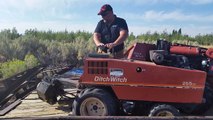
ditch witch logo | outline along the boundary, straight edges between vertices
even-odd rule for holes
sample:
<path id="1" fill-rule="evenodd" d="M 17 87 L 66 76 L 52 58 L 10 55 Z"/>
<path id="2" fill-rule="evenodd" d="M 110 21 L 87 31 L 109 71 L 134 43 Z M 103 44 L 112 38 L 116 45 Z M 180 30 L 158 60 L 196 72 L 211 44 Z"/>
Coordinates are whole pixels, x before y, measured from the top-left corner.
<path id="1" fill-rule="evenodd" d="M 124 76 L 123 78 L 111 76 L 112 77 L 107 77 L 95 76 L 94 81 L 97 82 L 119 82 L 124 83 L 122 82 L 127 82 L 127 80 Z"/>

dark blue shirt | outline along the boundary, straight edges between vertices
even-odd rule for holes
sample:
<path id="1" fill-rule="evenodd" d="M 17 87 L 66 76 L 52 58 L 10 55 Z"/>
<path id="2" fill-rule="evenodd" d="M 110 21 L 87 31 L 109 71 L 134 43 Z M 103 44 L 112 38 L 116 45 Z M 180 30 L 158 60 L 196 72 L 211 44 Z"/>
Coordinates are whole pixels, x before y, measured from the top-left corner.
<path id="1" fill-rule="evenodd" d="M 108 43 L 113 43 L 111 42 L 117 41 L 115 40 L 119 37 L 120 33 L 120 30 L 123 29 L 128 31 L 128 27 L 126 21 L 123 19 L 116 16 L 115 15 L 115 19 L 111 25 L 108 25 L 108 24 L 104 22 L 104 20 L 99 21 L 95 30 L 96 33 L 100 33 L 101 35 L 101 41 L 99 41 L 105 44 Z M 121 44 L 114 47 L 114 52 L 119 52 L 119 51 L 124 49 L 124 43 Z"/>

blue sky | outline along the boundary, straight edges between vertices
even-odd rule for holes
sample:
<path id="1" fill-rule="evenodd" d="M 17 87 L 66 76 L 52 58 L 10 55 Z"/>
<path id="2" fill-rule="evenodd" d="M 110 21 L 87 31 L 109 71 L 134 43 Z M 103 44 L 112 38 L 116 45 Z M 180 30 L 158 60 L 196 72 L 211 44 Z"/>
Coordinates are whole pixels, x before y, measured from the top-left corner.
<path id="1" fill-rule="evenodd" d="M 150 31 L 152 33 L 156 31 L 160 33 L 166 30 L 169 34 L 174 29 L 178 30 L 180 28 L 182 29 L 182 33 L 187 35 L 194 36 L 200 34 L 209 34 L 213 33 L 213 0 L 0 0 L 0 30 L 7 29 L 12 29 L 14 26 L 18 31 L 19 33 L 23 33 L 27 29 L 32 29 L 36 28 L 39 30 L 45 30 L 62 31 L 66 30 L 70 31 L 85 30 L 83 31 L 93 32 L 95 28 L 97 23 L 101 18 L 97 14 L 101 6 L 106 3 L 110 4 L 113 8 L 116 15 L 125 19 L 128 23 L 129 31 L 134 33 L 136 35 Z"/>

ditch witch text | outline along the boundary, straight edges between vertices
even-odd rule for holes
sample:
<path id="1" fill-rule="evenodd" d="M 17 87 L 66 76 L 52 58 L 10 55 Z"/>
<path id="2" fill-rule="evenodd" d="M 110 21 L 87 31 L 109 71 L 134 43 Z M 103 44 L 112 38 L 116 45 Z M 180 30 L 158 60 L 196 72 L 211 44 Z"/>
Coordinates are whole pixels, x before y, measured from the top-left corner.
<path id="1" fill-rule="evenodd" d="M 95 76 L 94 81 L 97 82 L 127 82 L 127 78 L 123 77 L 122 78 L 120 77 L 113 77 L 115 76 L 107 77 Z"/>

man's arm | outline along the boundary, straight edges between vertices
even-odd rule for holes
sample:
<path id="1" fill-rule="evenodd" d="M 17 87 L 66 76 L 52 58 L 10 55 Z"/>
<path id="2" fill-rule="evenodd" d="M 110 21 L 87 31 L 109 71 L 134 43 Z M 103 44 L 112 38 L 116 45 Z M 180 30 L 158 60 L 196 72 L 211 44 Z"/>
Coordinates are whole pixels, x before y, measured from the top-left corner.
<path id="1" fill-rule="evenodd" d="M 125 41 L 127 39 L 128 35 L 128 31 L 127 30 L 123 30 L 123 28 L 120 32 L 120 36 L 115 40 L 117 41 L 114 41 L 115 46 L 119 45 Z"/>
<path id="2" fill-rule="evenodd" d="M 123 43 L 127 38 L 128 36 L 128 31 L 123 29 L 121 31 L 120 29 L 120 34 L 118 38 L 112 43 L 110 43 L 106 44 L 107 47 L 111 49 L 112 48 Z"/>
<path id="3" fill-rule="evenodd" d="M 101 46 L 105 44 L 101 43 L 101 34 L 96 32 L 93 34 L 93 39 L 96 45 L 97 46 Z"/>

